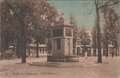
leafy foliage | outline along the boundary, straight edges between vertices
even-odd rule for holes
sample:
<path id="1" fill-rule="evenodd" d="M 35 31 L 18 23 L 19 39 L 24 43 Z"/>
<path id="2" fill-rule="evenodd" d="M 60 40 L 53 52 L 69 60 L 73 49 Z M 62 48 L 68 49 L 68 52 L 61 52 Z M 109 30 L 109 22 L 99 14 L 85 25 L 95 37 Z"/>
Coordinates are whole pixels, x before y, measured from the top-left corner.
<path id="1" fill-rule="evenodd" d="M 90 38 L 89 33 L 84 29 L 83 28 L 80 32 L 80 37 L 82 46 L 83 45 L 89 45 L 91 41 Z"/>
<path id="2" fill-rule="evenodd" d="M 117 22 L 119 18 L 116 12 L 115 13 L 115 9 L 113 9 L 108 6 L 106 6 L 103 10 L 105 22 L 104 31 L 105 36 L 111 41 L 115 43 L 116 43 L 118 39 L 119 29 L 120 28 L 116 25 L 116 21 Z M 116 45 L 118 44 L 114 45 L 114 46 L 118 46 Z M 105 38 L 105 40 L 106 40 L 106 39 Z"/>
<path id="3" fill-rule="evenodd" d="M 17 51 L 25 53 L 26 52 L 24 52 L 26 48 L 24 47 L 28 44 L 25 42 L 32 42 L 34 39 L 35 43 L 40 43 L 44 42 L 45 37 L 46 38 L 50 38 L 49 27 L 53 23 L 55 22 L 57 15 L 57 11 L 54 7 L 50 6 L 50 5 L 47 0 L 3 0 L 2 4 L 1 13 L 2 17 L 1 15 L 2 22 L 1 20 L 2 30 L 2 37 L 3 45 L 6 43 L 10 43 L 4 46 L 10 46 L 8 45 L 10 44 L 11 46 L 11 42 L 14 42 L 14 44 L 16 47 Z M 21 50 L 25 49 L 24 50 L 24 51 Z"/>

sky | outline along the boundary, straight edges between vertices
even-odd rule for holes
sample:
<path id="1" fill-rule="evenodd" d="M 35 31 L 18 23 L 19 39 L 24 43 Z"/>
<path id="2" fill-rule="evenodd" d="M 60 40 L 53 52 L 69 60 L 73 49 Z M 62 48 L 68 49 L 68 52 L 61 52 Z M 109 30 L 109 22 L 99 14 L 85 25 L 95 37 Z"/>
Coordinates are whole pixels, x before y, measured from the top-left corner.
<path id="1" fill-rule="evenodd" d="M 68 22 L 70 18 L 71 13 L 72 14 L 78 26 L 81 28 L 85 27 L 86 29 L 91 30 L 92 30 L 95 25 L 95 21 L 96 17 L 95 7 L 94 0 L 50 0 L 50 3 L 52 7 L 53 5 L 56 9 L 61 10 L 65 13 L 64 14 L 65 18 Z M 120 8 L 120 3 L 115 6 L 116 7 L 116 11 L 119 16 L 120 16 L 120 10 L 119 6 Z M 103 23 L 104 21 L 102 17 L 100 23 L 101 21 L 101 27 L 103 27 Z"/>
<path id="2" fill-rule="evenodd" d="M 95 24 L 94 23 L 96 16 L 95 12 L 95 8 L 94 1 L 90 0 L 85 1 L 83 0 L 51 0 L 50 3 L 50 4 L 56 8 L 56 9 L 61 10 L 64 12 L 65 20 L 69 21 L 70 17 L 71 13 L 72 14 L 78 26 L 82 28 L 85 27 L 87 29 L 92 30 L 92 29 Z"/>

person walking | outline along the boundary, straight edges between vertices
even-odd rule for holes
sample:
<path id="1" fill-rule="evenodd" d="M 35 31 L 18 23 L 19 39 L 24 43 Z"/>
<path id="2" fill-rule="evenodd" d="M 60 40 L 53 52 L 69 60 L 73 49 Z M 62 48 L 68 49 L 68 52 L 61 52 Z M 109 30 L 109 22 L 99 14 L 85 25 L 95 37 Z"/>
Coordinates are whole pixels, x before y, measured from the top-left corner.
<path id="1" fill-rule="evenodd" d="M 87 59 L 87 51 L 85 51 L 85 59 Z"/>

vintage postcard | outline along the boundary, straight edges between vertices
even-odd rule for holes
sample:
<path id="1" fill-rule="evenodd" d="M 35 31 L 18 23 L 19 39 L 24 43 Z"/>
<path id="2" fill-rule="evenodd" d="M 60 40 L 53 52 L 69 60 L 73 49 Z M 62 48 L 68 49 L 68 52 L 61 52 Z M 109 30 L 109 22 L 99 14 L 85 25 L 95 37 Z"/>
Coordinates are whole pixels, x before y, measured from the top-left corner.
<path id="1" fill-rule="evenodd" d="M 120 78 L 120 0 L 0 0 L 0 78 Z"/>

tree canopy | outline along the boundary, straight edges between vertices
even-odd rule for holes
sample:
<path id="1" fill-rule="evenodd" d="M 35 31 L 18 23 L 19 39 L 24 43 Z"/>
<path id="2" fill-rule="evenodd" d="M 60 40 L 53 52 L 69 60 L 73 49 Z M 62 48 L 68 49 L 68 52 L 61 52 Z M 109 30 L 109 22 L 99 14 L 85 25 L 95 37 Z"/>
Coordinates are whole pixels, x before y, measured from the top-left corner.
<path id="1" fill-rule="evenodd" d="M 7 49 L 8 47 L 11 42 L 15 42 L 13 43 L 16 47 L 17 50 L 21 52 L 23 52 L 26 50 L 22 51 L 19 50 L 27 49 L 22 47 L 23 46 L 22 44 L 24 44 L 24 46 L 26 46 L 28 41 L 35 40 L 35 42 L 39 42 L 39 43 L 43 42 L 43 38 L 45 38 L 49 36 L 48 34 L 49 30 L 49 26 L 51 26 L 51 24 L 56 22 L 57 12 L 57 11 L 54 7 L 50 6 L 50 5 L 47 0 L 3 0 L 3 2 L 1 4 L 1 19 L 2 19 L 1 23 L 2 27 L 1 26 L 2 36 L 2 44 L 4 49 L 3 50 Z M 7 43 L 9 44 L 6 44 Z M 4 45 L 5 44 L 7 45 Z M 4 48 L 5 47 L 7 48 Z"/>

